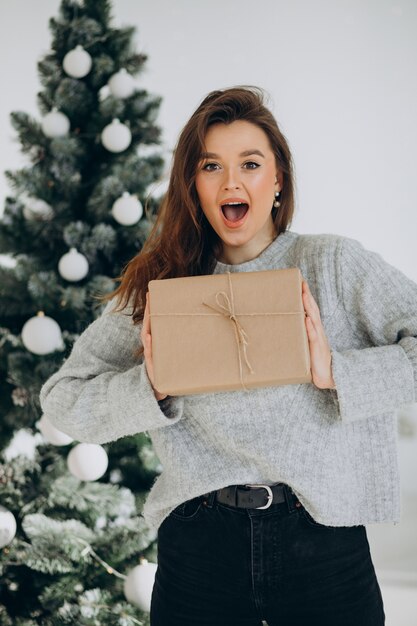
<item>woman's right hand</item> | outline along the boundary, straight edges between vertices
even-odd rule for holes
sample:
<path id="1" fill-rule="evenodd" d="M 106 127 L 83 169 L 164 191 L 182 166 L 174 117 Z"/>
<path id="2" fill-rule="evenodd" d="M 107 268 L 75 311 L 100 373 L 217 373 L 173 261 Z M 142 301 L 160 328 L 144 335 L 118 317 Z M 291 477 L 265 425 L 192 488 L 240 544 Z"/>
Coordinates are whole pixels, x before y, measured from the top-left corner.
<path id="1" fill-rule="evenodd" d="M 146 370 L 154 392 L 155 396 L 158 401 L 162 400 L 167 397 L 167 394 L 159 393 L 154 386 L 154 377 L 152 353 L 152 340 L 150 323 L 149 310 L 148 291 L 146 294 L 146 304 L 144 314 L 142 330 L 140 334 L 142 343 L 144 348 L 144 357 Z"/>

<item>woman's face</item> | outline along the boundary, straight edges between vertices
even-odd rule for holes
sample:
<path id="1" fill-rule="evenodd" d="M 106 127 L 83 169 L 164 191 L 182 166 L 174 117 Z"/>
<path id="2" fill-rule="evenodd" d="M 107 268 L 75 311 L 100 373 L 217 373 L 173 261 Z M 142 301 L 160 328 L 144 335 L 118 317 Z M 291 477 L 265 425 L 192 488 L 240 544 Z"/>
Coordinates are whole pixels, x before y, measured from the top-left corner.
<path id="1" fill-rule="evenodd" d="M 282 189 L 282 173 L 277 170 L 274 154 L 271 149 L 266 133 L 261 128 L 249 122 L 240 120 L 229 124 L 217 123 L 209 128 L 205 138 L 206 150 L 197 166 L 197 170 L 195 184 L 201 207 L 208 221 L 223 243 L 223 261 L 231 263 L 240 263 L 255 257 L 268 245 L 276 235 L 271 213 L 276 192 Z M 232 205 L 226 203 L 242 203 Z"/>

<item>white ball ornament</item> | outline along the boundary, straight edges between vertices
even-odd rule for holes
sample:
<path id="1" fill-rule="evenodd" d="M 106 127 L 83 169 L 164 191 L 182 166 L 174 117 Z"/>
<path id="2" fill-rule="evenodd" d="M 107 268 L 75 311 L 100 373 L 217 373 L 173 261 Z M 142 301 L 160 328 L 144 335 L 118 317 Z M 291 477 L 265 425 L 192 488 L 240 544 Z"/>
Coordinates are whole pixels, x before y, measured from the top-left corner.
<path id="1" fill-rule="evenodd" d="M 112 75 L 108 82 L 108 85 L 111 93 L 114 97 L 123 99 L 130 97 L 133 93 L 135 89 L 135 82 L 132 76 L 123 68 L 116 73 Z"/>
<path id="2" fill-rule="evenodd" d="M 69 252 L 63 255 L 59 261 L 58 266 L 58 271 L 63 278 L 68 281 L 75 282 L 83 279 L 88 274 L 89 268 L 88 262 L 85 256 L 77 251 L 75 248 L 71 248 Z"/>
<path id="3" fill-rule="evenodd" d="M 103 447 L 97 444 L 85 443 L 81 443 L 73 447 L 69 453 L 67 459 L 67 464 L 70 472 L 77 478 L 84 481 L 93 481 L 99 479 L 105 472 L 108 465 L 108 457 L 106 452 Z"/>
<path id="4" fill-rule="evenodd" d="M 125 124 L 121 123 L 119 119 L 116 118 L 104 128 L 101 134 L 101 140 L 103 145 L 108 151 L 116 153 L 122 152 L 130 145 L 132 137 L 130 129 Z"/>
<path id="5" fill-rule="evenodd" d="M 17 527 L 15 518 L 12 512 L 5 508 L 4 506 L 0 505 L 0 549 L 7 545 L 12 541 L 15 536 Z"/>
<path id="6" fill-rule="evenodd" d="M 124 582 L 124 595 L 129 602 L 144 611 L 150 612 L 151 600 L 152 592 L 155 580 L 155 576 L 157 568 L 157 564 L 149 562 L 144 559 L 142 563 L 130 570 Z"/>
<path id="7" fill-rule="evenodd" d="M 70 122 L 68 117 L 63 113 L 59 111 L 54 107 L 51 112 L 46 115 L 43 119 L 41 124 L 44 135 L 50 138 L 60 137 L 68 134 L 70 127 Z"/>
<path id="8" fill-rule="evenodd" d="M 58 429 L 49 421 L 45 415 L 42 415 L 41 419 L 37 422 L 37 426 L 45 440 L 52 445 L 61 446 L 67 445 L 73 442 L 72 438 Z"/>
<path id="9" fill-rule="evenodd" d="M 112 214 L 115 220 L 122 225 L 131 225 L 137 223 L 143 214 L 143 207 L 136 195 L 132 195 L 128 192 L 124 192 L 114 203 L 112 207 Z"/>
<path id="10" fill-rule="evenodd" d="M 54 213 L 52 207 L 42 199 L 32 198 L 28 198 L 25 203 L 23 210 L 23 214 L 26 219 L 31 220 L 42 220 L 46 221 L 52 218 Z"/>
<path id="11" fill-rule="evenodd" d="M 81 78 L 85 76 L 90 72 L 92 65 L 92 59 L 90 55 L 81 45 L 78 45 L 66 54 L 63 60 L 63 67 L 68 76 L 75 78 Z"/>
<path id="12" fill-rule="evenodd" d="M 23 326 L 21 334 L 22 341 L 25 347 L 31 352 L 37 355 L 43 355 L 51 353 L 57 350 L 62 350 L 65 348 L 59 324 L 52 318 L 45 316 L 43 312 L 39 312 L 36 316 L 29 319 Z"/>

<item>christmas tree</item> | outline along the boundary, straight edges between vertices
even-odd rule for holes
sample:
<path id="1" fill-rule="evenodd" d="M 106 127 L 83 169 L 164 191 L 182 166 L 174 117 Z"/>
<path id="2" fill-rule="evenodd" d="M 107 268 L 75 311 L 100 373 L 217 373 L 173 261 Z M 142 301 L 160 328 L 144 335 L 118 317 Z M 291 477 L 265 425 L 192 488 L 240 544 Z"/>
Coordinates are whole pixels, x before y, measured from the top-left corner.
<path id="1" fill-rule="evenodd" d="M 134 77 L 143 69 L 147 56 L 134 51 L 134 27 L 112 28 L 110 0 L 62 0 L 58 19 L 51 18 L 52 49 L 37 63 L 43 90 L 38 94 L 40 122 L 21 111 L 10 114 L 28 163 L 22 170 L 6 173 L 14 195 L 7 198 L 0 228 L 0 253 L 11 255 L 15 263 L 13 267 L 0 266 L 0 577 L 0 626 L 15 626 L 71 624 L 128 626 L 149 623 L 149 605 L 156 560 L 156 538 L 140 516 L 143 502 L 161 468 L 146 432 L 105 445 L 79 444 L 54 428 L 41 414 L 38 394 L 43 383 L 61 365 L 76 338 L 104 309 L 100 297 L 112 291 L 126 262 L 140 251 L 155 221 L 159 203 L 147 193 L 163 171 L 163 160 L 156 147 L 160 140 L 160 130 L 155 122 L 161 100 L 138 87 Z"/>

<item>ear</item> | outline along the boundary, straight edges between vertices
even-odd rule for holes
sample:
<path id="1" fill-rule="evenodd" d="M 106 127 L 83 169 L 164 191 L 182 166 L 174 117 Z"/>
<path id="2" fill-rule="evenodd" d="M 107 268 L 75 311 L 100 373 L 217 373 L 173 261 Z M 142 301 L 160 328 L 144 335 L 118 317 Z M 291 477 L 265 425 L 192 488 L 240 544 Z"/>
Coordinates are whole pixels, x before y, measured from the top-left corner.
<path id="1" fill-rule="evenodd" d="M 277 187 L 276 191 L 281 191 L 283 186 L 283 175 L 282 171 L 278 170 L 277 169 L 275 180 L 275 184 Z"/>

